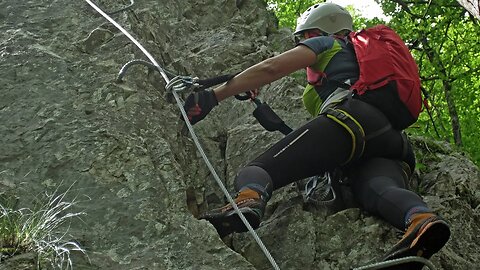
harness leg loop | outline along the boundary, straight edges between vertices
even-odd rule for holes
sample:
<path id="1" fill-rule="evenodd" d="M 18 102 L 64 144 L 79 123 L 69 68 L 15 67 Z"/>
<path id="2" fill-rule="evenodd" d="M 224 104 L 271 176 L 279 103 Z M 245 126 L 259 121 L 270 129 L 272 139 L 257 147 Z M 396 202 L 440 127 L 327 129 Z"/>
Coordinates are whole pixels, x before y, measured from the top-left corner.
<path id="1" fill-rule="evenodd" d="M 356 160 L 362 156 L 364 151 L 366 139 L 364 129 L 360 124 L 355 118 L 345 111 L 340 109 L 327 108 L 323 113 L 330 119 L 331 119 L 346 129 L 346 130 L 350 135 L 352 139 L 352 149 L 349 157 L 346 162 L 343 163 L 342 166 L 348 163 L 353 160 Z"/>

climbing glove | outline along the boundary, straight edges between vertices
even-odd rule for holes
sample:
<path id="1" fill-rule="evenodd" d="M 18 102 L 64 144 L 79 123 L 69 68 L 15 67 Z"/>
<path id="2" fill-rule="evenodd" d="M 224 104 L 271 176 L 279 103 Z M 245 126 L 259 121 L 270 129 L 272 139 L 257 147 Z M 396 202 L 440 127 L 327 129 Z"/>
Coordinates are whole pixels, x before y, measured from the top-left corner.
<path id="1" fill-rule="evenodd" d="M 184 108 L 187 113 L 188 118 L 191 124 L 195 124 L 205 118 L 206 116 L 218 103 L 217 99 L 214 93 L 211 89 L 207 89 L 196 92 L 191 93 L 187 98 L 184 105 Z"/>

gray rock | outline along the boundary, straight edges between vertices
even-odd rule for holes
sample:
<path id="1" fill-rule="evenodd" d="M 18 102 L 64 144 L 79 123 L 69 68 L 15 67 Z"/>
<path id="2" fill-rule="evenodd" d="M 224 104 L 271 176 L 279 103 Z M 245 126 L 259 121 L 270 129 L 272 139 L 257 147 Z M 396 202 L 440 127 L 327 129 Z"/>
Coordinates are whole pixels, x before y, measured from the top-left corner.
<path id="1" fill-rule="evenodd" d="M 74 253 L 75 269 L 270 269 L 270 265 L 249 234 L 236 234 L 222 241 L 209 223 L 196 218 L 201 211 L 224 204 L 224 196 L 201 159 L 191 139 L 183 134 L 178 107 L 167 98 L 162 79 L 157 73 L 142 66 L 131 67 L 123 83 L 116 83 L 116 76 L 122 65 L 133 59 L 145 57 L 126 37 L 97 14 L 83 1 L 24 1 L 6 0 L 0 2 L 0 123 L 0 193 L 13 190 L 22 206 L 31 206 L 33 196 L 74 184 L 69 196 L 82 198 L 76 210 L 88 213 L 82 219 L 72 221 L 69 234 L 87 250 L 88 258 Z M 160 1 L 138 1 L 130 10 L 114 15 L 115 19 L 138 39 L 163 66 L 179 74 L 189 74 L 204 78 L 238 71 L 293 46 L 289 29 L 277 30 L 274 16 L 266 10 L 264 1 L 188 1 L 182 0 Z M 365 264 L 388 249 L 396 241 L 394 229 L 380 220 L 354 208 L 336 212 L 303 204 L 295 186 L 288 186 L 276 193 L 269 204 L 266 218 L 257 231 L 282 269 L 344 269 Z M 445 146 L 434 147 L 435 143 L 418 138 L 415 142 L 425 170 L 419 170 L 411 185 L 452 224 L 453 236 L 447 247 L 432 259 L 438 269 L 474 269 L 479 263 L 479 170 L 467 158 Z M 194 127 L 215 169 L 230 190 L 234 175 L 238 169 L 283 135 L 264 131 L 251 116 L 253 105 L 229 99 L 214 110 L 208 118 Z M 264 88 L 261 98 L 268 103 L 294 128 L 309 119 L 301 105 L 302 79 L 292 75 Z M 26 255 L 0 265 L 1 269 L 24 269 L 31 257 Z M 97 1 L 106 10 L 118 10 L 119 4 L 112 0 Z"/>

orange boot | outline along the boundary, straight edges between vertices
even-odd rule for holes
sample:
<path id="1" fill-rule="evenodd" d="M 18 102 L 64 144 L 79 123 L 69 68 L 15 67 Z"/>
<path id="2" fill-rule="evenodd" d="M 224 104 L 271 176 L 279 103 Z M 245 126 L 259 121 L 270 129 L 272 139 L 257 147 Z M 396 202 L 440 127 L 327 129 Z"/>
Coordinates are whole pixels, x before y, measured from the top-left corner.
<path id="1" fill-rule="evenodd" d="M 212 223 L 221 237 L 223 237 L 234 232 L 244 232 L 248 230 L 231 204 L 229 203 L 223 207 L 211 210 L 205 213 L 198 218 L 205 219 Z M 259 227 L 262 218 L 266 207 L 266 202 L 259 193 L 251 189 L 247 188 L 247 189 L 240 191 L 234 201 L 251 226 L 255 229 Z"/>
<path id="2" fill-rule="evenodd" d="M 445 245 L 450 236 L 450 229 L 448 224 L 440 217 L 432 213 L 419 213 L 411 215 L 412 216 L 407 224 L 407 229 L 403 237 L 387 254 L 384 258 L 384 260 L 389 260 L 412 256 L 422 257 L 428 259 Z M 407 266 L 403 265 L 401 269 L 421 270 L 424 265 L 419 263 L 412 263 Z"/>

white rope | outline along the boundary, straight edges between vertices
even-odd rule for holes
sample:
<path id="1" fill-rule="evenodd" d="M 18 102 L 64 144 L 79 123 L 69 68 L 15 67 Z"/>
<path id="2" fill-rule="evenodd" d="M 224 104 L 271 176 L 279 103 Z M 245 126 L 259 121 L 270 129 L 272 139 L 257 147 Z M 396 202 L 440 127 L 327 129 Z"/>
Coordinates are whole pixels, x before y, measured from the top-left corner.
<path id="1" fill-rule="evenodd" d="M 183 118 L 188 129 L 197 148 L 217 183 L 219 185 L 227 199 L 233 207 L 236 212 L 265 255 L 272 265 L 275 270 L 280 269 L 272 256 L 251 226 L 231 196 L 208 159 L 189 121 L 186 113 L 183 108 L 183 104 L 178 95 L 175 91 L 172 91 Z M 147 50 L 121 26 L 92 2 L 89 0 L 84 0 L 106 19 L 116 27 L 130 39 L 145 55 L 154 65 L 158 70 L 167 84 L 171 81 L 170 80 L 165 72 Z"/>

